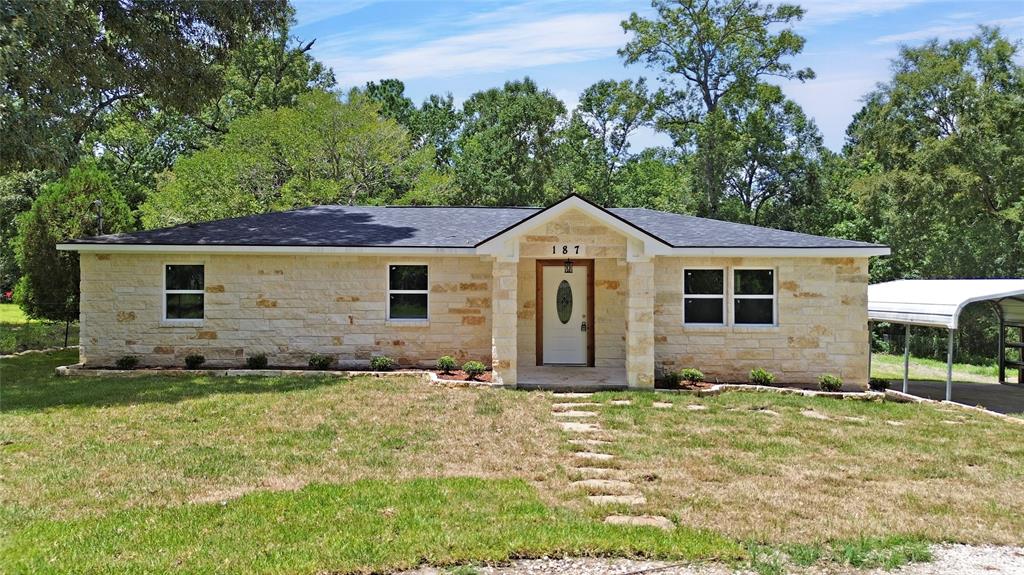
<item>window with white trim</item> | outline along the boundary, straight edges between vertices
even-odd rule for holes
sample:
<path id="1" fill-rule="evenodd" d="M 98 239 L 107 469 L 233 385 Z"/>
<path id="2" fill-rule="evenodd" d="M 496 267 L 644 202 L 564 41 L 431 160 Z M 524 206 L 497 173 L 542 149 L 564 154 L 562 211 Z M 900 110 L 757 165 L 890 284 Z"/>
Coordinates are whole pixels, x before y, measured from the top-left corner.
<path id="1" fill-rule="evenodd" d="M 774 269 L 733 269 L 733 322 L 737 325 L 774 325 L 776 305 L 775 296 L 775 282 Z"/>
<path id="2" fill-rule="evenodd" d="M 721 268 L 715 269 L 688 268 L 683 270 L 683 316 L 685 324 L 725 325 L 725 270 Z"/>
<path id="3" fill-rule="evenodd" d="M 428 265 L 390 265 L 388 272 L 388 320 L 428 320 Z"/>
<path id="4" fill-rule="evenodd" d="M 202 320 L 204 316 L 204 266 L 193 264 L 170 264 L 165 266 L 164 291 L 164 320 Z"/>

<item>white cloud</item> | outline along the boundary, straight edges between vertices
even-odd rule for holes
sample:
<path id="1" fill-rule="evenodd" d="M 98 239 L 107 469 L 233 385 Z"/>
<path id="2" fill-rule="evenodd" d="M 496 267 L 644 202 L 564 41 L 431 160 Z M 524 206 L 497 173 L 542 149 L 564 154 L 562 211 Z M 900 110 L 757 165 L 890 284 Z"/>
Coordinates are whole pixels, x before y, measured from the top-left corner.
<path id="1" fill-rule="evenodd" d="M 366 56 L 319 54 L 320 58 L 333 68 L 341 85 L 353 85 L 385 77 L 408 79 L 427 77 L 448 77 L 466 74 L 499 72 L 546 65 L 579 62 L 609 57 L 625 42 L 625 36 L 619 25 L 624 16 L 620 13 L 581 13 L 536 17 L 522 21 L 506 23 L 426 41 L 409 43 Z"/>
<path id="2" fill-rule="evenodd" d="M 359 10 L 375 3 L 375 0 L 293 0 L 292 4 L 296 10 L 296 26 L 298 27 L 322 21 Z"/>
<path id="3" fill-rule="evenodd" d="M 919 29 L 901 33 L 881 36 L 872 40 L 872 44 L 882 44 L 903 43 L 919 41 L 935 38 L 942 40 L 966 36 L 973 34 L 978 30 L 978 25 L 998 26 L 1008 30 L 1013 30 L 1024 27 L 1024 16 L 991 20 L 985 22 L 966 24 L 938 24 Z"/>
<path id="4" fill-rule="evenodd" d="M 829 24 L 860 16 L 875 16 L 890 12 L 898 11 L 911 6 L 922 3 L 927 0 L 801 0 L 794 2 L 805 8 L 804 25 L 810 25 Z"/>

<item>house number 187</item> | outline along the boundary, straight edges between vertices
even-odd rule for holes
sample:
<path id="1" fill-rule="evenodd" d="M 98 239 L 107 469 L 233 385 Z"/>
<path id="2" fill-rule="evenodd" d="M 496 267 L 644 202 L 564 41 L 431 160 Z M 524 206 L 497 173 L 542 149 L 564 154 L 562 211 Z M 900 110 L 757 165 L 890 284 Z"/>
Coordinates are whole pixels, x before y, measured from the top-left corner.
<path id="1" fill-rule="evenodd" d="M 552 245 L 552 254 L 555 255 L 559 254 L 566 255 L 580 255 L 580 246 L 578 245 L 571 246 L 567 245 L 560 245 L 562 246 Z"/>

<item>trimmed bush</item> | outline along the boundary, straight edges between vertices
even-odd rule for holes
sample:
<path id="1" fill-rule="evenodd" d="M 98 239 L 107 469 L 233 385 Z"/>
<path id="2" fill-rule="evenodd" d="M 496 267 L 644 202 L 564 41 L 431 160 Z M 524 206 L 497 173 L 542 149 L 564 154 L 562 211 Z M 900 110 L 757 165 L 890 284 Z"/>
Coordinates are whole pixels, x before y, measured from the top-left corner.
<path id="1" fill-rule="evenodd" d="M 486 366 L 479 361 L 471 360 L 463 364 L 462 370 L 467 373 L 468 379 L 473 380 L 484 373 L 486 370 Z"/>
<path id="2" fill-rule="evenodd" d="M 120 358 L 116 361 L 116 365 L 117 369 L 124 370 L 133 370 L 138 366 L 139 362 L 139 358 L 134 355 L 125 355 Z"/>
<path id="3" fill-rule="evenodd" d="M 330 368 L 334 361 L 333 357 L 329 355 L 319 354 L 314 354 L 309 358 L 308 363 L 309 367 L 313 369 L 322 371 L 330 369 Z"/>
<path id="4" fill-rule="evenodd" d="M 672 371 L 665 371 L 662 377 L 663 384 L 669 387 L 674 387 L 678 386 L 681 381 L 681 377 L 680 372 Z"/>
<path id="5" fill-rule="evenodd" d="M 373 371 L 391 371 L 395 369 L 395 361 L 391 358 L 387 356 L 373 356 L 370 361 L 370 369 Z"/>
<path id="6" fill-rule="evenodd" d="M 843 381 L 839 377 L 831 374 L 822 374 L 819 379 L 819 387 L 821 391 L 830 392 L 837 392 L 841 390 Z"/>
<path id="7" fill-rule="evenodd" d="M 774 384 L 775 378 L 774 374 L 762 368 L 756 368 L 750 371 L 749 378 L 751 383 L 757 385 L 770 386 Z"/>
<path id="8" fill-rule="evenodd" d="M 265 353 L 260 353 L 250 356 L 246 360 L 246 367 L 249 369 L 266 369 L 268 365 L 268 359 Z"/>
<path id="9" fill-rule="evenodd" d="M 185 362 L 186 368 L 192 370 L 197 369 L 201 366 L 206 362 L 206 358 L 202 355 L 198 354 L 190 354 L 185 357 Z"/>
<path id="10" fill-rule="evenodd" d="M 890 383 L 888 380 L 880 378 L 870 378 L 869 383 L 869 388 L 874 391 L 884 392 L 886 390 L 890 388 Z"/>
<path id="11" fill-rule="evenodd" d="M 705 378 L 704 374 L 699 369 L 693 368 L 685 368 L 679 372 L 679 375 L 682 380 L 693 384 L 703 382 Z"/>
<path id="12" fill-rule="evenodd" d="M 451 356 L 447 355 L 439 358 L 436 363 L 437 369 L 443 373 L 447 374 L 454 370 L 457 366 L 456 360 Z"/>

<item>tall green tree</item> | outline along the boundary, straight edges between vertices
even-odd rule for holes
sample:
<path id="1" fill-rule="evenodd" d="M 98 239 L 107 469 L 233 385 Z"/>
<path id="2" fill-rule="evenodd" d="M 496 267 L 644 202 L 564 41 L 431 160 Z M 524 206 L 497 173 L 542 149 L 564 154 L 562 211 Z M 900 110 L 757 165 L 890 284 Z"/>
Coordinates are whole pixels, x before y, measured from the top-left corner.
<path id="1" fill-rule="evenodd" d="M 76 161 L 78 145 L 102 114 L 118 102 L 146 97 L 166 109 L 189 113 L 196 112 L 223 91 L 222 63 L 254 33 L 282 25 L 291 16 L 286 0 L 240 0 L 236 2 L 180 2 L 173 0 L 154 0 L 145 2 L 93 0 L 41 2 L 15 0 L 0 12 L 0 140 L 0 173 L 35 168 L 67 167 Z"/>
<path id="2" fill-rule="evenodd" d="M 803 50 L 804 39 L 787 26 L 802 18 L 804 9 L 791 4 L 770 5 L 751 0 L 652 0 L 657 16 L 647 19 L 635 13 L 622 23 L 622 28 L 633 36 L 620 53 L 627 64 L 641 63 L 658 72 L 662 87 L 657 125 L 671 135 L 678 148 L 695 151 L 699 160 L 695 183 L 703 196 L 701 212 L 714 217 L 726 190 L 728 150 L 721 149 L 720 134 L 733 128 L 723 107 L 727 101 L 733 106 L 745 107 L 747 102 L 756 99 L 759 84 L 768 78 L 807 80 L 815 76 L 810 69 L 795 70 L 786 60 Z"/>
<path id="3" fill-rule="evenodd" d="M 560 159 L 552 185 L 562 194 L 578 193 L 602 205 L 610 206 L 621 203 L 615 193 L 615 177 L 630 158 L 630 139 L 638 129 L 650 123 L 654 114 L 654 106 L 644 79 L 619 81 L 609 80 L 600 81 L 584 90 L 567 126 L 562 132 L 559 153 Z"/>
<path id="4" fill-rule="evenodd" d="M 19 215 L 29 210 L 50 175 L 37 171 L 16 172 L 0 176 L 0 293 L 13 289 L 21 274 L 15 255 L 15 239 L 17 235 L 17 219 Z"/>
<path id="5" fill-rule="evenodd" d="M 1004 277 L 1024 275 L 1024 127 L 1024 67 L 1019 64 L 1020 45 L 1005 38 L 997 29 L 983 28 L 971 38 L 940 43 L 936 39 L 917 47 L 904 47 L 894 63 L 892 79 L 867 96 L 866 103 L 849 128 L 846 154 L 860 169 L 849 184 L 874 224 L 875 238 L 893 246 L 893 254 L 882 266 L 886 273 L 876 279 L 912 277 Z"/>
<path id="6" fill-rule="evenodd" d="M 23 311 L 31 318 L 64 322 L 66 327 L 79 318 L 79 257 L 77 253 L 57 251 L 56 245 L 64 240 L 101 233 L 97 210 L 102 209 L 102 233 L 115 233 L 132 229 L 132 218 L 128 206 L 108 175 L 91 163 L 85 163 L 72 168 L 68 174 L 58 181 L 45 186 L 28 211 L 18 217 L 18 238 L 15 245 L 15 252 L 22 275 L 15 290 L 15 297 Z"/>
<path id="7" fill-rule="evenodd" d="M 564 104 L 549 91 L 540 89 L 530 77 L 522 80 L 506 82 L 503 87 L 475 93 L 463 105 L 464 124 L 458 138 L 455 166 L 456 180 L 459 188 L 455 203 L 505 206 L 516 205 L 539 205 L 545 202 L 545 188 L 553 170 L 556 157 L 559 124 L 566 112 Z"/>
<path id="8" fill-rule="evenodd" d="M 332 93 L 316 92 L 300 96 L 297 106 L 264 111 L 236 120 L 220 143 L 200 152 L 179 158 L 141 208 L 144 226 L 153 227 L 331 203 L 360 204 L 380 204 L 399 201 L 408 193 L 418 197 L 430 196 L 428 188 L 445 186 L 445 179 L 437 177 L 432 150 L 414 150 L 407 130 L 393 120 L 379 117 L 379 105 L 358 91 L 353 91 L 344 102 Z"/>

